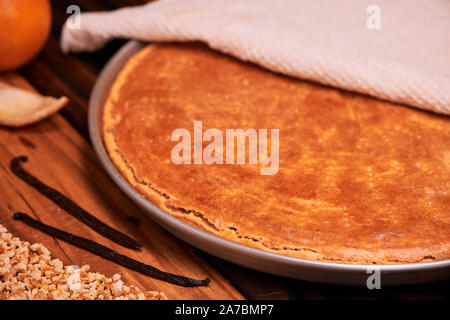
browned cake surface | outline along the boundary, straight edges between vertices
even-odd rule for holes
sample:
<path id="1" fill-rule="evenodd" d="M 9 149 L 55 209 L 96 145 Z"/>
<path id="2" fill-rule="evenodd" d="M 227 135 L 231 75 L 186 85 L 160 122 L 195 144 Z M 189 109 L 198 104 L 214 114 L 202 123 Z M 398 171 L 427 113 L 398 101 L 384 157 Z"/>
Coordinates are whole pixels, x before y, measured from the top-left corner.
<path id="1" fill-rule="evenodd" d="M 191 224 L 224 238 L 250 246 L 277 253 L 310 259 L 354 263 L 399 263 L 450 259 L 450 119 L 363 96 L 280 76 L 197 45 L 166 44 L 148 47 L 131 59 L 114 84 L 105 107 L 104 120 L 105 143 L 113 161 L 129 182 L 151 201 L 167 212 Z M 171 150 L 177 143 L 171 141 L 172 130 L 185 127 L 193 134 L 193 120 L 202 120 L 204 129 L 280 129 L 280 167 L 277 175 L 261 176 L 258 165 L 176 165 L 171 162 Z"/>

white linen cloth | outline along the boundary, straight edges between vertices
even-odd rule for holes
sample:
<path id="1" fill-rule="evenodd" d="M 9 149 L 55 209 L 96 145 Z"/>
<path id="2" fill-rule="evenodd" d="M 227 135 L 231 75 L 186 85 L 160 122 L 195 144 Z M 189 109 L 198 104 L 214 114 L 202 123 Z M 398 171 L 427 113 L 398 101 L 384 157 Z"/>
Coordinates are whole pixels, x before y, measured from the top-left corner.
<path id="1" fill-rule="evenodd" d="M 371 95 L 380 98 L 450 115 L 450 0 L 282 0 L 161 0 L 141 6 L 126 8 L 110 12 L 82 13 L 80 29 L 71 29 L 67 22 L 62 32 L 61 47 L 64 52 L 92 51 L 100 48 L 113 38 L 129 38 L 150 41 L 184 41 L 199 40 L 207 43 L 211 47 L 244 60 L 253 62 L 271 70 L 296 77 Z M 380 29 L 368 29 L 366 22 L 372 15 L 366 11 L 371 4 L 380 7 Z"/>

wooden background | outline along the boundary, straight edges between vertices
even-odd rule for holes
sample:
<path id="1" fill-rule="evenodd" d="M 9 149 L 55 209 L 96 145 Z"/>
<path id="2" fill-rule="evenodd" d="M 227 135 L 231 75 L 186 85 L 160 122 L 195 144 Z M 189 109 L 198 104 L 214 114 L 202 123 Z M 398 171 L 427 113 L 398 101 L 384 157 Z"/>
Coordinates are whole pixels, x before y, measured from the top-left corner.
<path id="1" fill-rule="evenodd" d="M 354 288 L 310 283 L 281 278 L 264 274 L 234 265 L 199 251 L 170 235 L 144 216 L 126 196 L 122 194 L 105 173 L 89 144 L 87 125 L 87 106 L 91 90 L 101 69 L 112 55 L 124 44 L 124 40 L 114 41 L 101 51 L 91 54 L 63 55 L 59 49 L 60 28 L 67 17 L 66 8 L 73 4 L 79 5 L 83 11 L 108 10 L 129 5 L 140 5 L 146 0 L 52 0 L 53 24 L 51 36 L 42 53 L 31 63 L 14 74 L 0 75 L 1 79 L 33 90 L 30 84 L 41 93 L 58 97 L 65 94 L 70 100 L 69 105 L 58 114 L 37 125 L 21 129 L 0 129 L 0 222 L 16 235 L 31 242 L 41 242 L 51 249 L 53 255 L 61 259 L 67 264 L 90 264 L 93 270 L 104 273 L 109 276 L 117 272 L 121 273 L 127 282 L 135 284 L 147 290 L 161 290 L 171 299 L 394 299 L 450 299 L 450 282 L 417 286 L 386 288 L 371 291 L 365 288 Z M 23 211 L 44 222 L 82 236 L 96 240 L 121 252 L 167 271 L 200 278 L 207 276 L 213 281 L 208 288 L 183 288 L 152 279 L 113 264 L 82 250 L 51 238 L 20 223 L 11 221 L 14 211 Z M 119 247 L 87 228 L 13 175 L 9 170 L 9 162 L 12 157 L 23 154 L 28 155 L 31 161 L 23 166 L 46 183 L 67 195 L 87 210 L 111 225 L 145 242 L 144 250 L 137 252 Z"/>

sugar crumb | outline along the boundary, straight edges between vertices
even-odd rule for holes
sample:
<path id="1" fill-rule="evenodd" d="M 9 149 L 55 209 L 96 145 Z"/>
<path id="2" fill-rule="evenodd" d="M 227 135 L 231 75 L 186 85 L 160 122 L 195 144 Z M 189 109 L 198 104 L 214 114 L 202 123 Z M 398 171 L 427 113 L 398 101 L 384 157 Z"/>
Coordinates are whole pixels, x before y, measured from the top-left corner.
<path id="1" fill-rule="evenodd" d="M 139 300 L 164 300 L 168 298 L 162 293 L 154 291 L 143 292 L 137 287 L 130 285 L 126 285 L 118 274 L 109 278 L 99 273 L 90 272 L 90 266 L 86 265 L 81 267 L 75 266 L 66 266 L 58 259 L 52 259 L 50 251 L 40 243 L 31 244 L 12 236 L 4 226 L 0 224 L 0 300 Z"/>

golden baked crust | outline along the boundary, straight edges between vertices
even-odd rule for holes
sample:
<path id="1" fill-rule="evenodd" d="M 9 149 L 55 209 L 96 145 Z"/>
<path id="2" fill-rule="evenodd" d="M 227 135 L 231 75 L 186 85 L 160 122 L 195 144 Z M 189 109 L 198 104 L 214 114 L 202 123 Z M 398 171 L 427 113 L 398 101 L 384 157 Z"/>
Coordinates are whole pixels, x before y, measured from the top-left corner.
<path id="1" fill-rule="evenodd" d="M 281 76 L 221 54 L 197 44 L 166 44 L 148 46 L 130 60 L 113 85 L 104 110 L 104 137 L 106 146 L 112 160 L 129 183 L 160 208 L 184 221 L 224 238 L 267 251 L 309 259 L 350 263 L 370 263 L 387 264 L 450 259 L 450 118 L 380 101 L 372 98 Z M 260 175 L 259 165 L 176 165 L 171 162 L 171 150 L 177 142 L 171 142 L 171 132 L 180 127 L 193 132 L 193 120 L 202 120 L 204 128 L 280 129 L 280 171 L 274 176 Z"/>

